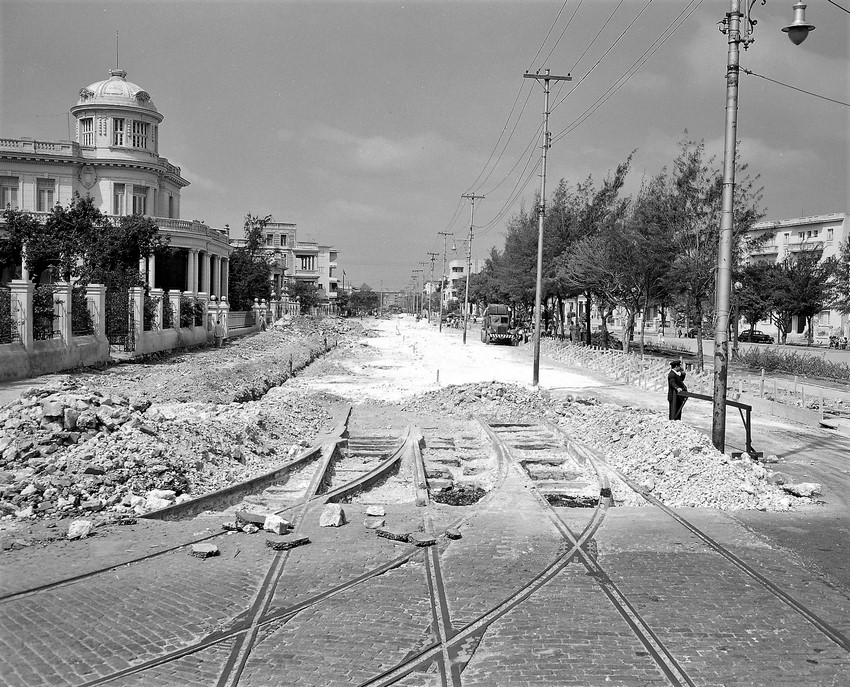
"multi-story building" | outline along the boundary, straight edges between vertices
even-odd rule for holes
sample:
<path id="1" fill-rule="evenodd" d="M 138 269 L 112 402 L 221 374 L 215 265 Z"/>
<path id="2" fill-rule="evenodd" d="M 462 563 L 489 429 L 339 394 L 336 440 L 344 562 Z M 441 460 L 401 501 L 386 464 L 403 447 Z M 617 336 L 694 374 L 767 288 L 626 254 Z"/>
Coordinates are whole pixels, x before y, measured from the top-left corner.
<path id="1" fill-rule="evenodd" d="M 443 295 L 444 305 L 452 301 L 463 301 L 465 297 L 466 280 L 467 270 L 467 259 L 453 260 L 448 263 L 447 282 L 446 288 Z M 486 265 L 486 260 L 481 259 L 479 260 L 471 260 L 471 274 L 477 274 L 483 271 Z"/>
<path id="2" fill-rule="evenodd" d="M 821 254 L 822 259 L 839 256 L 842 244 L 846 244 L 850 230 L 845 212 L 779 220 L 757 222 L 748 233 L 743 261 L 750 264 L 757 263 L 782 264 L 787 261 L 793 261 L 798 254 L 815 251 Z M 813 337 L 820 340 L 828 338 L 830 334 L 850 336 L 850 318 L 834 309 L 824 309 L 815 319 Z M 791 334 L 803 335 L 806 325 L 804 318 L 793 316 Z M 768 327 L 771 323 L 763 322 L 756 326 Z"/>
<path id="3" fill-rule="evenodd" d="M 30 138 L 0 138 L 0 208 L 9 207 L 46 215 L 56 203 L 68 203 L 76 193 L 91 197 L 102 212 L 111 216 L 139 214 L 152 218 L 175 250 L 168 259 L 151 258 L 140 267 L 152 287 L 221 296 L 227 294 L 228 257 L 230 250 L 227 230 L 215 230 L 196 220 L 180 220 L 180 192 L 191 183 L 181 176 L 181 170 L 159 154 L 159 126 L 164 117 L 157 109 L 147 91 L 127 80 L 125 70 L 110 69 L 109 78 L 80 89 L 78 103 L 69 109 L 75 120 L 75 141 L 43 141 Z M 15 276 L 16 266 L 5 266 L 1 278 L 8 280 Z"/>
<path id="4" fill-rule="evenodd" d="M 272 267 L 273 290 L 279 295 L 283 293 L 287 283 L 296 280 L 312 284 L 317 287 L 320 303 L 332 310 L 338 295 L 338 273 L 337 258 L 338 252 L 334 247 L 320 244 L 313 241 L 298 241 L 297 236 L 297 226 L 293 223 L 271 221 L 265 225 L 265 241 L 264 250 Z M 232 246 L 245 246 L 245 238 L 232 239 Z"/>

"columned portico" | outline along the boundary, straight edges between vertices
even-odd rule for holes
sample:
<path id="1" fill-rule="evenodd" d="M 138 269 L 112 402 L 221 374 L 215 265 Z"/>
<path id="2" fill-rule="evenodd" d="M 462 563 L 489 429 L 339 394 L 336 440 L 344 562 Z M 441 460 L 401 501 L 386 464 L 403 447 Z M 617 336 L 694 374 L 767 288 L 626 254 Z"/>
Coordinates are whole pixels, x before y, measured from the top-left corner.
<path id="1" fill-rule="evenodd" d="M 204 251 L 203 256 L 203 271 L 202 275 L 203 279 L 203 290 L 206 294 L 210 295 L 211 281 L 210 275 L 211 269 L 211 256 L 208 251 Z"/>
<path id="2" fill-rule="evenodd" d="M 222 260 L 220 256 L 213 256 L 213 267 L 212 284 L 210 294 L 220 298 L 221 295 L 221 264 Z"/>
<path id="3" fill-rule="evenodd" d="M 229 258 L 222 258 L 222 265 L 221 292 L 220 296 L 225 298 L 229 298 Z"/>

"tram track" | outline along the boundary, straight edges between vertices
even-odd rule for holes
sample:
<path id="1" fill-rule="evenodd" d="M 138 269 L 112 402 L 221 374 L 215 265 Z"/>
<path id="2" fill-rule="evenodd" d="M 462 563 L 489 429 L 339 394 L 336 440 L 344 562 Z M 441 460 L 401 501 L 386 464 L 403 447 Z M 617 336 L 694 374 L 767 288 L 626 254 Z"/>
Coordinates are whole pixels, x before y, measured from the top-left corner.
<path id="1" fill-rule="evenodd" d="M 544 589 L 573 563 L 579 563 L 670 685 L 692 687 L 696 684 L 675 652 L 631 599 L 613 574 L 597 559 L 595 539 L 612 504 L 611 479 L 615 477 L 696 536 L 706 546 L 764 588 L 842 649 L 850 652 L 850 641 L 839 631 L 756 569 L 657 499 L 554 424 L 544 421 L 502 422 L 479 420 L 495 458 L 493 488 L 478 504 L 483 507 L 496 498 L 506 476 L 526 481 L 534 498 L 567 547 L 514 590 L 459 626 L 454 623 L 441 558 L 452 542 L 439 535 L 436 546 L 409 549 L 346 580 L 291 602 L 275 606 L 274 597 L 292 552 L 276 551 L 246 610 L 219 629 L 181 647 L 76 685 L 94 687 L 160 668 L 216 646 L 229 655 L 218 676 L 215 687 L 238 687 L 263 629 L 287 623 L 303 612 L 410 562 L 423 565 L 433 639 L 417 645 L 404 659 L 359 683 L 361 687 L 397 684 L 413 673 L 436 672 L 443 687 L 461 687 L 463 673 L 494 622 L 509 618 L 512 612 Z M 301 492 L 284 494 L 276 484 L 239 501 L 229 500 L 226 513 L 257 505 L 292 519 L 297 537 L 305 521 L 327 502 L 346 502 L 359 493 L 373 488 L 406 463 L 414 479 L 409 502 L 423 507 L 422 530 L 433 534 L 436 530 L 427 493 L 428 474 L 419 445 L 420 431 L 411 425 L 402 436 L 348 435 L 345 455 L 324 454 L 310 463 L 313 471 L 300 475 Z M 469 508 L 451 522 L 441 521 L 439 529 L 456 528 L 477 516 L 478 508 Z M 73 583 L 128 564 L 121 564 L 50 584 L 50 588 Z M 42 588 L 36 588 L 0 599 L 0 603 L 37 594 Z M 434 442 L 446 451 L 455 443 L 448 438 Z M 163 550 L 137 560 L 143 562 L 164 554 Z M 219 533 L 199 539 L 205 541 L 224 534 Z M 169 550 L 176 550 L 194 542 L 187 542 Z"/>

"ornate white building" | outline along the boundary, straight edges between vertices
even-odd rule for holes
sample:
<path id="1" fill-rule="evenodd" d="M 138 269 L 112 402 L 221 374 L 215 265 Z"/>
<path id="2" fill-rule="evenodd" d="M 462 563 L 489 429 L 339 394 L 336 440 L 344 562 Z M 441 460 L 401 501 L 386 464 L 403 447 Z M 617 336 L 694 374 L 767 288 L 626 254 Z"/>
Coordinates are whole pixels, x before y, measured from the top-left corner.
<path id="1" fill-rule="evenodd" d="M 56 204 L 66 204 L 77 193 L 91 196 L 101 211 L 112 216 L 139 214 L 151 217 L 176 250 L 168 260 L 151 258 L 141 266 L 151 287 L 226 297 L 229 248 L 228 231 L 211 228 L 196 220 L 180 220 L 180 191 L 191 183 L 181 176 L 181 170 L 159 154 L 159 126 L 164 117 L 157 109 L 147 91 L 127 79 L 123 69 L 110 69 L 109 78 L 80 89 L 78 102 L 69 110 L 75 119 L 75 141 L 42 141 L 29 138 L 0 138 L 0 207 L 18 208 L 35 214 L 48 212 Z M 13 275 L 0 275 L 7 281 Z"/>

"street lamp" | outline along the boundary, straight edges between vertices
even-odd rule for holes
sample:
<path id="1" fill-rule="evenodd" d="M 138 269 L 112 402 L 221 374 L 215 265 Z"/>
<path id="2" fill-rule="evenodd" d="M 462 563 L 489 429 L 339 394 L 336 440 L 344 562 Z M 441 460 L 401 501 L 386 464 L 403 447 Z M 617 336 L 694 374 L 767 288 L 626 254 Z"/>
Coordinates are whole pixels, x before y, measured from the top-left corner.
<path id="1" fill-rule="evenodd" d="M 736 141 L 740 44 L 746 49 L 753 40 L 752 29 L 756 22 L 750 18 L 750 10 L 757 0 L 743 0 L 743 14 L 741 10 L 742 0 L 730 0 L 730 11 L 721 23 L 720 29 L 728 38 L 726 113 L 721 223 L 718 250 L 716 278 L 716 318 L 714 342 L 714 374 L 712 432 L 712 442 L 721 453 L 725 448 L 725 424 L 728 365 L 728 335 L 730 307 L 733 213 L 736 155 Z M 793 23 L 783 28 L 795 44 L 800 44 L 814 27 L 805 21 L 805 3 L 799 2 L 794 6 L 795 18 Z"/>
<path id="2" fill-rule="evenodd" d="M 733 348 L 733 359 L 738 357 L 739 329 L 739 323 L 740 319 L 739 312 L 740 291 L 743 285 L 740 281 L 736 281 L 733 285 L 734 299 L 734 316 L 732 326 Z"/>

